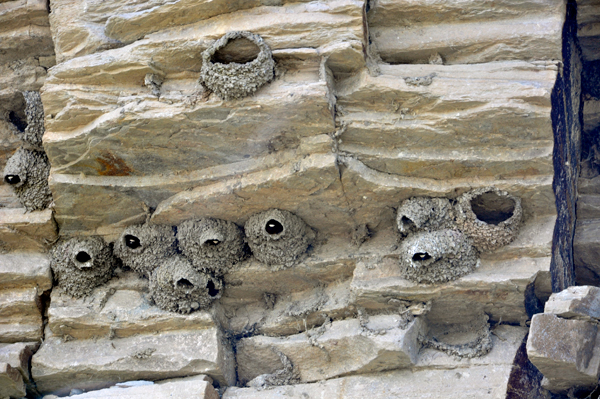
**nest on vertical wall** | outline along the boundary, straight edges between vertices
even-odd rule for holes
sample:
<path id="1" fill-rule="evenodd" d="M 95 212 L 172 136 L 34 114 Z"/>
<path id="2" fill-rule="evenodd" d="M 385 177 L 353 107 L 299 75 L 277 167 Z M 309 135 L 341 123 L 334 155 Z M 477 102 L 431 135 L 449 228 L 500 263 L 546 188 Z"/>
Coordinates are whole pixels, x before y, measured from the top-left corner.
<path id="1" fill-rule="evenodd" d="M 306 252 L 310 244 L 314 241 L 315 235 L 312 229 L 299 217 L 288 211 L 274 209 L 252 215 L 245 224 L 245 230 L 249 245 L 255 258 L 261 262 L 271 266 L 290 267 L 298 263 Z"/>
<path id="2" fill-rule="evenodd" d="M 50 163 L 45 153 L 41 151 L 19 148 L 7 162 L 4 169 L 4 182 L 10 185 L 18 199 L 23 206 L 27 211 L 42 210 L 49 206 L 52 202 L 52 195 L 48 185 L 48 179 L 50 168 Z"/>
<path id="3" fill-rule="evenodd" d="M 273 79 L 275 64 L 273 60 L 271 50 L 260 36 L 246 31 L 232 31 L 219 38 L 215 43 L 202 53 L 201 79 L 204 85 L 224 100 L 237 99 L 251 95 L 264 85 Z M 248 62 L 244 59 L 221 62 L 216 56 L 231 40 L 246 39 L 258 47 L 259 51 L 255 58 Z"/>
<path id="4" fill-rule="evenodd" d="M 94 288 L 105 283 L 109 280 L 116 265 L 112 249 L 101 237 L 88 237 L 84 238 L 72 238 L 58 243 L 50 250 L 51 267 L 58 284 L 65 292 L 74 297 L 81 297 L 89 295 Z"/>
<path id="5" fill-rule="evenodd" d="M 171 226 L 157 225 L 139 225 L 135 226 L 130 226 L 125 229 L 115 244 L 115 255 L 120 258 L 125 266 L 129 267 L 142 276 L 149 277 L 154 269 L 161 265 L 166 259 L 176 254 L 175 241 L 175 234 Z"/>
<path id="6" fill-rule="evenodd" d="M 518 234 L 522 218 L 522 208 L 520 199 L 494 187 L 488 187 L 474 190 L 464 194 L 458 198 L 456 209 L 457 222 L 458 228 L 471 238 L 476 248 L 482 252 L 493 251 L 512 242 Z"/>
<path id="7" fill-rule="evenodd" d="M 175 256 L 169 258 L 160 266 L 153 271 L 150 277 L 150 289 L 152 297 L 156 305 L 164 310 L 186 314 L 198 310 L 208 308 L 213 301 L 221 297 L 222 291 L 222 281 L 218 278 L 209 273 L 201 272 L 197 271 L 186 258 L 179 256 Z"/>
<path id="8" fill-rule="evenodd" d="M 421 232 L 410 236 L 401 243 L 399 264 L 404 278 L 417 283 L 427 283 L 431 284 L 452 281 L 473 271 L 477 264 L 478 258 L 477 253 L 470 239 L 459 231 L 446 229 L 430 232 Z"/>
<path id="9" fill-rule="evenodd" d="M 453 207 L 449 200 L 445 198 L 415 197 L 403 201 L 397 211 L 397 218 L 396 218 L 398 230 L 403 236 L 407 236 L 408 234 L 420 231 L 431 231 L 452 228 L 454 225 L 454 212 Z"/>
<path id="10" fill-rule="evenodd" d="M 24 91 L 23 96 L 26 103 L 25 112 L 27 119 L 27 126 L 22 134 L 19 135 L 21 140 L 35 148 L 41 150 L 42 148 L 42 139 L 44 132 L 44 110 L 39 92 L 35 91 Z"/>
<path id="11" fill-rule="evenodd" d="M 209 271 L 218 274 L 222 274 L 241 261 L 246 257 L 248 252 L 245 237 L 241 228 L 232 222 L 213 218 L 203 218 L 186 221 L 179 225 L 177 231 L 177 237 L 180 249 L 198 271 Z"/>

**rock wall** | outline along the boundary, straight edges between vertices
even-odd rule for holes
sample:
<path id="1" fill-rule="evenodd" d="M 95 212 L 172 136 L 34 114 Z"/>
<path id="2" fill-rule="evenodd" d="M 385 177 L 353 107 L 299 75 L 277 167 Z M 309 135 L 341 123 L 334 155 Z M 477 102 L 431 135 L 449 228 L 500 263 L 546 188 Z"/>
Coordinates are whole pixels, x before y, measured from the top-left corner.
<path id="1" fill-rule="evenodd" d="M 575 4 L 559 0 L 327 0 L 179 0 L 175 1 L 19 0 L 0 2 L 0 100 L 0 165 L 5 169 L 0 202 L 0 397 L 171 397 L 235 398 L 304 397 L 503 398 L 549 397 L 565 390 L 546 391 L 540 372 L 529 362 L 524 345 L 533 314 L 540 312 L 551 293 L 575 283 L 573 240 L 581 142 L 586 140 L 587 118 L 581 135 L 579 95 L 591 79 L 578 80 L 592 63 L 584 48 L 581 64 L 578 43 L 585 23 Z M 42 167 L 11 168 L 21 151 L 32 151 L 51 165 L 47 181 L 52 198 L 34 210 L 19 194 Z M 44 147 L 32 145 L 28 137 L 39 130 Z M 39 91 L 44 117 L 32 111 Z"/>

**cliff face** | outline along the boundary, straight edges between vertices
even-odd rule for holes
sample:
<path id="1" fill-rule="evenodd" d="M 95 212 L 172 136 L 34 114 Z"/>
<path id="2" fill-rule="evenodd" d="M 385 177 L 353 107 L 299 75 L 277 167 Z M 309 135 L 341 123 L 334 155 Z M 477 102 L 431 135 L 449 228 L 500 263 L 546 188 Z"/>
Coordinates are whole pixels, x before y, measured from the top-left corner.
<path id="1" fill-rule="evenodd" d="M 0 192 L 0 311 L 0 396 L 75 395 L 82 398 L 151 396 L 250 398 L 291 397 L 458 398 L 551 397 L 540 385 L 542 376 L 527 360 L 524 343 L 530 320 L 552 293 L 574 284 L 573 242 L 580 150 L 580 62 L 575 5 L 561 0 L 334 0 L 328 1 L 244 0 L 109 1 L 103 0 L 0 1 L 0 164 L 5 170 Z M 124 388 L 100 389 L 133 380 Z"/>

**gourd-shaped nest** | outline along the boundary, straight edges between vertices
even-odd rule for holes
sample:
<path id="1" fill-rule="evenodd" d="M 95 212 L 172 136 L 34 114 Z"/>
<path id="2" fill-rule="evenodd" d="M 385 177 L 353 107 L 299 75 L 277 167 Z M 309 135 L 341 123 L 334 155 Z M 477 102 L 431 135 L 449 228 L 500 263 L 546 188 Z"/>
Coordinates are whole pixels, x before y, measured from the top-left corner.
<path id="1" fill-rule="evenodd" d="M 249 245 L 256 259 L 268 265 L 277 265 L 283 267 L 289 267 L 299 262 L 314 239 L 315 235 L 312 229 L 300 218 L 289 211 L 273 209 L 250 216 L 245 225 L 245 230 Z"/>
<path id="2" fill-rule="evenodd" d="M 400 255 L 399 264 L 404 278 L 419 283 L 441 283 L 454 280 L 473 271 L 477 264 L 477 252 L 474 248 L 470 239 L 459 231 L 447 229 L 430 232 L 422 232 L 414 234 L 402 241 L 400 248 Z"/>
<path id="3" fill-rule="evenodd" d="M 413 197 L 402 202 L 397 212 L 397 223 L 398 231 L 404 236 L 419 231 L 431 231 L 450 228 L 454 226 L 454 210 L 449 200 L 445 198 Z"/>
<path id="4" fill-rule="evenodd" d="M 273 60 L 271 50 L 260 36 L 246 31 L 234 31 L 226 34 L 219 39 L 215 43 L 202 53 L 201 79 L 204 85 L 224 100 L 237 99 L 251 95 L 262 86 L 273 79 L 275 64 Z M 240 63 L 236 62 L 223 63 L 214 59 L 215 54 L 226 46 L 229 41 L 243 38 L 249 40 L 258 47 L 259 53 L 252 61 Z"/>
<path id="5" fill-rule="evenodd" d="M 27 211 L 41 210 L 47 207 L 52 201 L 52 195 L 48 185 L 48 179 L 50 168 L 50 164 L 46 155 L 43 151 L 19 148 L 7 162 L 4 169 L 4 182 L 10 185 L 15 193 L 20 202 Z"/>
<path id="6" fill-rule="evenodd" d="M 162 265 L 156 268 L 152 273 L 149 284 L 152 297 L 156 305 L 164 310 L 182 313 L 189 313 L 198 310 L 208 308 L 213 301 L 221 297 L 222 291 L 222 281 L 210 274 L 196 271 L 188 260 L 180 256 L 173 256 L 165 261 Z"/>
<path id="7" fill-rule="evenodd" d="M 115 255 L 122 260 L 124 265 L 132 269 L 142 276 L 149 277 L 153 270 L 163 263 L 167 258 L 176 254 L 175 243 L 175 235 L 171 226 L 157 225 L 139 225 L 135 226 L 130 226 L 125 229 L 115 244 Z"/>
<path id="8" fill-rule="evenodd" d="M 183 254 L 191 261 L 193 266 L 199 271 L 209 271 L 221 275 L 247 256 L 247 245 L 242 229 L 232 222 L 213 218 L 202 218 L 186 221 L 178 226 L 177 235 L 179 246 Z"/>
<path id="9" fill-rule="evenodd" d="M 100 237 L 89 237 L 85 238 L 73 238 L 58 243 L 50 250 L 51 267 L 59 286 L 67 293 L 75 297 L 82 297 L 90 294 L 94 288 L 106 282 L 111 278 L 115 263 L 111 247 Z"/>
<path id="10" fill-rule="evenodd" d="M 520 198 L 511 195 L 494 187 L 488 187 L 470 191 L 458 198 L 456 209 L 457 227 L 472 239 L 475 247 L 482 252 L 493 251 L 512 242 L 518 234 L 522 218 L 522 210 Z"/>

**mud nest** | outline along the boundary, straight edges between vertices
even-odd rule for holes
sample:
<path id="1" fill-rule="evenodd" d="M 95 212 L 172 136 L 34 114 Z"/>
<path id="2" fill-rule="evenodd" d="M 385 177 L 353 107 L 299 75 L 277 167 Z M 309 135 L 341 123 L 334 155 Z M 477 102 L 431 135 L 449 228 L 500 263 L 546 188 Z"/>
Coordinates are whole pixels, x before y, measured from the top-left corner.
<path id="1" fill-rule="evenodd" d="M 160 266 L 154 270 L 150 278 L 150 289 L 152 297 L 156 305 L 164 310 L 186 314 L 198 310 L 208 308 L 213 301 L 221 297 L 222 291 L 222 283 L 220 279 L 209 273 L 199 272 L 195 270 L 189 261 L 185 258 L 181 256 L 175 256 L 168 259 Z"/>
<path id="2" fill-rule="evenodd" d="M 431 231 L 452 228 L 454 224 L 454 211 L 452 205 L 448 199 L 444 198 L 414 197 L 404 201 L 397 210 L 397 226 L 400 233 L 404 236 L 419 231 Z"/>
<path id="3" fill-rule="evenodd" d="M 256 259 L 266 264 L 284 267 L 290 267 L 299 262 L 314 239 L 314 232 L 301 218 L 288 211 L 274 209 L 252 215 L 245 224 L 245 230 L 249 245 Z"/>
<path id="4" fill-rule="evenodd" d="M 21 140 L 40 150 L 42 149 L 42 139 L 44 132 L 44 110 L 39 92 L 35 91 L 24 91 L 23 96 L 26 103 L 25 112 L 27 119 L 27 126 L 22 134 L 19 135 Z"/>
<path id="5" fill-rule="evenodd" d="M 245 237 L 241 228 L 232 222 L 213 218 L 201 218 L 203 219 L 189 220 L 178 226 L 177 235 L 179 246 L 185 256 L 191 261 L 193 266 L 199 271 L 209 271 L 221 275 L 246 257 L 248 253 Z"/>
<path id="6" fill-rule="evenodd" d="M 456 208 L 457 224 L 459 229 L 471 238 L 476 248 L 483 253 L 495 250 L 512 242 L 516 237 L 520 227 L 522 216 L 521 202 L 519 198 L 493 187 L 475 189 L 459 197 Z"/>
<path id="7" fill-rule="evenodd" d="M 154 269 L 161 265 L 168 258 L 176 254 L 175 241 L 175 235 L 171 226 L 155 225 L 139 225 L 135 226 L 130 226 L 125 229 L 115 244 L 115 255 L 121 259 L 124 265 L 131 268 L 142 276 L 149 277 Z"/>
<path id="8" fill-rule="evenodd" d="M 52 269 L 59 286 L 67 293 L 75 297 L 81 297 L 89 295 L 94 288 L 107 282 L 111 277 L 116 262 L 111 248 L 101 237 L 87 237 L 85 238 L 73 238 L 58 243 L 50 251 Z"/>
<path id="9" fill-rule="evenodd" d="M 471 240 L 459 231 L 446 229 L 432 232 L 422 232 L 412 235 L 403 241 L 400 246 L 400 258 L 399 262 L 403 275 L 407 279 L 417 283 L 427 283 L 431 284 L 452 281 L 473 271 L 477 264 L 478 257 L 477 252 L 473 246 Z"/>
<path id="10" fill-rule="evenodd" d="M 47 157 L 45 153 L 41 151 L 19 148 L 11 158 L 7 162 L 4 169 L 4 182 L 10 185 L 15 193 L 20 202 L 27 211 L 42 210 L 52 203 L 52 195 L 48 185 L 48 178 L 50 169 L 50 165 Z"/>
<path id="11" fill-rule="evenodd" d="M 259 88 L 273 79 L 275 63 L 272 58 L 271 50 L 260 36 L 246 31 L 234 31 L 226 34 L 219 39 L 215 43 L 202 53 L 201 79 L 204 85 L 224 100 L 237 99 L 252 95 Z M 223 63 L 215 60 L 215 54 L 226 46 L 231 40 L 246 39 L 258 46 L 259 53 L 252 61 L 240 63 L 236 62 Z"/>

